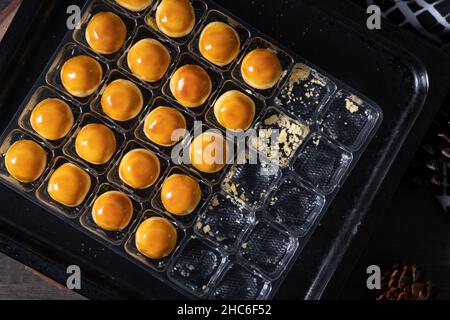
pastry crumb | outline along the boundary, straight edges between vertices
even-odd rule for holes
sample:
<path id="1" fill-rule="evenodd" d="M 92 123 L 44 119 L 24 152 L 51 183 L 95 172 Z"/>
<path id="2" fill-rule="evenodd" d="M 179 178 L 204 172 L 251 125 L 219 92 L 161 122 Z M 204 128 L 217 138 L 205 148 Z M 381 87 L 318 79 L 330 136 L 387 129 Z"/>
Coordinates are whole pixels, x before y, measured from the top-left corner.
<path id="1" fill-rule="evenodd" d="M 207 234 L 211 231 L 211 227 L 209 225 L 205 225 L 207 226 L 203 227 L 203 231 L 206 235 Z"/>
<path id="2" fill-rule="evenodd" d="M 259 135 L 251 138 L 250 141 L 251 146 L 266 156 L 271 160 L 278 160 L 281 167 L 287 167 L 291 158 L 309 133 L 309 127 L 281 113 L 276 113 L 271 115 L 261 122 L 257 131 Z"/>
<path id="3" fill-rule="evenodd" d="M 212 200 L 211 205 L 213 206 L 211 207 L 216 207 L 220 204 L 218 199 L 216 195 Z"/>
<path id="4" fill-rule="evenodd" d="M 309 78 L 311 70 L 305 65 L 301 64 L 296 66 L 295 66 L 292 72 L 288 83 L 290 85 L 288 86 L 293 86 L 305 81 Z"/>
<path id="5" fill-rule="evenodd" d="M 353 113 L 358 112 L 359 108 L 359 107 L 355 102 L 348 98 L 346 98 L 345 101 L 345 108 L 351 113 Z"/>
<path id="6" fill-rule="evenodd" d="M 278 122 L 278 115 L 275 114 L 265 119 L 264 122 L 265 125 L 272 125 Z"/>

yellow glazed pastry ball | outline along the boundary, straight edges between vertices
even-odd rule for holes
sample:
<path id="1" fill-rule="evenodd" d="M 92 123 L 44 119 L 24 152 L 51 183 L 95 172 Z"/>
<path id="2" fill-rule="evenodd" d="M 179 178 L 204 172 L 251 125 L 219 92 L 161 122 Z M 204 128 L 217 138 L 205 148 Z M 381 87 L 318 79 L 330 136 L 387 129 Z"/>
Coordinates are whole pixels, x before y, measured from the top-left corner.
<path id="1" fill-rule="evenodd" d="M 116 3 L 125 8 L 131 11 L 136 12 L 142 11 L 149 7 L 153 2 L 153 0 L 115 0 Z"/>
<path id="2" fill-rule="evenodd" d="M 195 15 L 193 7 L 189 0 L 162 0 L 157 9 L 156 14 L 156 23 L 159 30 L 168 36 L 174 38 L 179 38 L 188 35 L 193 30 L 195 23 Z"/>
<path id="3" fill-rule="evenodd" d="M 164 181 L 161 191 L 161 200 L 165 209 L 169 212 L 175 215 L 182 216 L 192 213 L 200 202 L 201 196 L 201 190 L 199 184 L 195 179 L 188 175 L 182 174 L 173 174 Z"/>
<path id="4" fill-rule="evenodd" d="M 103 112 L 113 120 L 122 122 L 130 120 L 138 116 L 142 109 L 144 102 L 142 93 L 136 84 L 128 80 L 119 79 L 110 83 L 103 92 L 101 99 L 101 105 Z"/>
<path id="5" fill-rule="evenodd" d="M 170 90 L 177 101 L 184 106 L 190 108 L 195 108 L 200 106 L 207 100 L 211 93 L 212 85 L 210 77 L 206 71 L 201 67 L 197 65 L 184 65 L 177 70 L 173 75 L 170 81 Z"/>
<path id="6" fill-rule="evenodd" d="M 74 123 L 74 117 L 71 109 L 67 103 L 60 99 L 45 99 L 38 104 L 33 110 L 30 119 L 30 123 L 32 127 L 39 135 L 48 140 L 58 140 L 65 137 L 71 129 Z"/>
<path id="7" fill-rule="evenodd" d="M 101 12 L 94 15 L 89 22 L 86 29 L 85 34 L 86 41 L 93 50 L 94 51 L 101 54 L 112 54 L 120 50 L 125 43 L 127 30 L 125 25 L 121 18 L 112 12 Z"/>
<path id="8" fill-rule="evenodd" d="M 151 259 L 160 259 L 169 256 L 175 248 L 177 241 L 177 231 L 171 222 L 161 217 L 151 217 L 141 223 L 136 231 L 135 240 L 136 246 L 140 253 Z"/>
<path id="9" fill-rule="evenodd" d="M 104 193 L 96 199 L 92 208 L 92 216 L 95 223 L 101 228 L 108 231 L 120 231 L 126 228 L 130 223 L 133 213 L 133 206 L 131 201 L 127 195 L 118 191 L 111 191 Z"/>
<path id="10" fill-rule="evenodd" d="M 47 162 L 47 152 L 38 144 L 31 140 L 22 140 L 16 142 L 10 146 L 5 156 L 5 165 L 8 172 L 12 177 L 21 182 L 26 183 L 30 183 L 37 180 L 42 174 L 45 169 Z"/>
<path id="11" fill-rule="evenodd" d="M 64 64 L 61 70 L 61 80 L 63 85 L 67 92 L 76 97 L 87 97 L 96 91 L 101 82 L 103 75 L 103 71 L 100 63 L 93 58 L 85 55 L 81 55 L 69 59 Z"/>
<path id="12" fill-rule="evenodd" d="M 75 142 L 75 148 L 78 155 L 87 162 L 98 165 L 108 162 L 114 154 L 116 150 L 116 139 L 114 133 L 106 125 L 94 123 L 85 126 L 78 132 Z"/>
<path id="13" fill-rule="evenodd" d="M 238 34 L 230 25 L 220 22 L 211 22 L 202 30 L 199 40 L 199 49 L 202 56 L 211 62 L 219 66 L 224 66 L 229 64 L 238 56 L 240 49 L 240 39 Z"/>
<path id="14" fill-rule="evenodd" d="M 51 176 L 47 188 L 48 193 L 52 199 L 68 207 L 76 207 L 82 203 L 87 195 L 91 186 L 91 180 L 89 174 L 77 166 L 70 163 L 65 163 L 55 170 Z"/>
<path id="15" fill-rule="evenodd" d="M 170 53 L 164 45 L 155 39 L 146 38 L 141 40 L 134 44 L 128 53 L 127 58 L 128 66 L 133 74 L 140 79 L 147 82 L 155 82 L 163 78 L 169 67 L 171 62 Z"/>
<path id="16" fill-rule="evenodd" d="M 144 149 L 135 149 L 128 152 L 122 159 L 119 166 L 119 175 L 121 180 L 128 185 L 135 189 L 145 189 L 153 185 L 157 180 L 160 174 L 160 163 L 158 157 L 151 151 Z"/>
<path id="17" fill-rule="evenodd" d="M 237 130 L 247 130 L 253 121 L 255 116 L 255 103 L 248 95 L 236 90 L 230 90 L 221 95 L 214 105 L 214 114 L 220 125 L 227 129 L 236 131 Z"/>
<path id="18" fill-rule="evenodd" d="M 147 138 L 158 145 L 165 146 L 172 146 L 182 139 L 183 135 L 172 136 L 177 129 L 186 129 L 186 121 L 184 116 L 179 111 L 172 107 L 161 106 L 155 109 L 148 114 L 145 120 L 144 127 L 144 132 Z"/>
<path id="19" fill-rule="evenodd" d="M 279 80 L 282 74 L 282 67 L 280 61 L 275 53 L 267 49 L 255 49 L 247 54 L 244 58 L 241 65 L 241 73 L 244 80 L 247 84 L 254 88 L 263 90 L 272 88 Z"/>
<path id="20" fill-rule="evenodd" d="M 228 158 L 228 144 L 221 134 L 209 132 L 205 132 L 194 139 L 191 143 L 189 152 L 191 164 L 201 172 L 210 173 L 218 172 L 226 166 Z"/>

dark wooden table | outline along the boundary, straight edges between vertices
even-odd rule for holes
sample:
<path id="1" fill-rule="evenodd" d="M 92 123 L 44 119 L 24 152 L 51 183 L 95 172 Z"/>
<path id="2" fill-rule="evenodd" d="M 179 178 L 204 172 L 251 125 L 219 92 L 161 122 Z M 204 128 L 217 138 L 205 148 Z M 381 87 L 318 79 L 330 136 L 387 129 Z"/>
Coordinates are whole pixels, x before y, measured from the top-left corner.
<path id="1" fill-rule="evenodd" d="M 0 254 L 0 300 L 22 299 L 45 300 L 49 299 L 54 300 L 69 300 L 84 299 L 83 297 L 43 276 L 33 270 L 2 254 Z"/>
<path id="2" fill-rule="evenodd" d="M 81 299 L 84 298 L 64 287 L 60 286 L 49 279 L 8 257 L 0 253 L 0 300 L 5 299 Z M 13 18 L 19 7 L 22 0 L 0 0 L 0 41 L 1 41 Z"/>
<path id="3" fill-rule="evenodd" d="M 0 41 L 1 41 L 13 18 L 22 1 L 23 0 L 0 0 Z"/>

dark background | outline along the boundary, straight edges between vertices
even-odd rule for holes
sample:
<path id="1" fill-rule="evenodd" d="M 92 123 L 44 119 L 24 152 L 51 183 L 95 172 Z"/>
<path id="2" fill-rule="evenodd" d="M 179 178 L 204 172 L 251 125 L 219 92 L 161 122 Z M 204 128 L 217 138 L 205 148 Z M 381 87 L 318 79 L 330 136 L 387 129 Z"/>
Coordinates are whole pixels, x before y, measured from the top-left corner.
<path id="1" fill-rule="evenodd" d="M 389 210 L 379 213 L 383 217 L 378 225 L 374 228 L 371 239 L 351 274 L 344 288 L 339 290 L 341 298 L 364 299 L 372 298 L 373 294 L 367 290 L 365 285 L 366 275 L 365 271 L 368 265 L 377 264 L 386 269 L 396 263 L 416 263 L 426 273 L 426 277 L 434 282 L 439 291 L 439 298 L 450 298 L 450 223 L 447 216 L 437 203 L 429 190 L 424 187 L 418 187 L 411 183 L 412 172 L 408 172 L 398 191 L 394 195 L 392 204 Z M 0 298 L 75 298 L 74 294 L 57 287 L 47 279 L 37 278 L 22 266 L 8 258 L 0 255 Z"/>
<path id="2" fill-rule="evenodd" d="M 367 278 L 366 269 L 368 265 L 376 264 L 387 270 L 396 263 L 413 265 L 417 264 L 419 268 L 425 272 L 426 279 L 431 280 L 438 289 L 438 299 L 450 299 L 450 215 L 441 206 L 435 198 L 444 193 L 441 186 L 449 184 L 445 176 L 449 160 L 442 152 L 448 145 L 438 136 L 443 133 L 447 135 L 449 131 L 449 121 L 448 112 L 450 104 L 447 98 L 447 103 L 443 105 L 437 118 L 431 127 L 422 145 L 393 198 L 390 207 L 385 213 L 378 227 L 374 228 L 372 237 L 356 265 L 340 294 L 342 299 L 369 299 L 374 297 L 374 293 L 367 291 L 365 283 Z M 390 0 L 352 0 L 358 5 L 365 6 L 367 2 L 378 4 L 391 22 L 399 25 L 430 43 L 449 52 L 450 34 L 450 29 L 440 25 L 432 15 L 413 1 L 407 1 L 413 17 L 406 17 L 399 9 L 394 7 L 396 1 Z M 441 16 L 447 17 L 446 21 L 450 22 L 450 1 L 435 1 L 431 0 L 425 2 L 433 6 Z M 419 25 L 412 26 L 410 18 L 417 19 Z M 443 164 L 444 170 L 434 168 Z"/>

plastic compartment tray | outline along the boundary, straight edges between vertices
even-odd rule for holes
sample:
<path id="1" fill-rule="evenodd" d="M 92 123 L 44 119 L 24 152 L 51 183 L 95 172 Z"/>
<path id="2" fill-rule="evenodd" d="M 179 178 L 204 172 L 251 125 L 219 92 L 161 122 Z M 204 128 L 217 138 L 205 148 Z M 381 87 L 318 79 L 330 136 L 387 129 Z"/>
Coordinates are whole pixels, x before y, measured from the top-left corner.
<path id="1" fill-rule="evenodd" d="M 83 22 L 88 21 L 91 12 L 108 9 L 119 14 L 127 21 L 128 37 L 126 44 L 120 53 L 112 57 L 98 56 L 88 48 L 77 30 L 68 34 L 1 137 L 0 176 L 2 182 L 78 229 L 103 242 L 113 243 L 115 253 L 143 267 L 148 273 L 192 297 L 203 298 L 265 299 L 273 295 L 305 244 L 309 233 L 319 221 L 382 121 L 382 111 L 376 104 L 357 92 L 228 13 L 221 12 L 213 2 L 193 0 L 198 22 L 191 35 L 179 41 L 169 39 L 147 24 L 160 1 L 156 1 L 147 11 L 139 15 L 131 14 L 109 1 L 94 0 L 89 2 L 83 10 Z M 82 52 L 89 54 L 101 62 L 105 72 L 103 81 L 118 76 L 131 79 L 148 93 L 144 115 L 158 97 L 173 101 L 166 89 L 168 79 L 177 64 L 194 61 L 205 67 L 214 77 L 214 92 L 200 112 L 191 112 L 191 117 L 217 127 L 206 111 L 223 87 L 232 84 L 262 102 L 260 112 L 254 125 L 256 129 L 280 129 L 285 148 L 280 149 L 281 168 L 268 176 L 261 165 L 233 165 L 213 180 L 195 177 L 211 190 L 188 222 L 178 221 L 162 210 L 155 201 L 149 201 L 158 191 L 159 183 L 146 194 L 139 195 L 116 184 L 111 177 L 121 153 L 133 143 L 155 150 L 165 166 L 160 181 L 176 166 L 170 165 L 167 154 L 139 136 L 139 120 L 120 127 L 98 111 L 97 101 L 100 90 L 87 99 L 76 99 L 64 92 L 57 76 L 61 63 L 69 57 Z M 27 125 L 26 117 L 33 105 L 46 94 L 63 98 L 77 110 L 73 134 L 86 121 L 99 121 L 107 125 L 116 133 L 120 148 L 110 165 L 100 168 L 89 167 L 70 152 L 71 138 L 56 144 L 45 142 Z M 62 161 L 70 161 L 78 164 L 91 174 L 93 181 L 92 197 L 102 190 L 119 189 L 128 193 L 137 204 L 131 227 L 122 235 L 109 235 L 97 229 L 89 219 L 90 197 L 78 208 L 69 210 L 51 205 L 42 190 L 52 169 Z M 162 81 L 151 85 L 142 82 L 130 75 L 123 61 L 128 49 L 135 39 L 147 35 L 163 42 L 171 49 L 173 60 L 170 70 Z M 137 253 L 133 245 L 133 235 L 139 221 L 149 215 L 162 215 L 172 219 L 181 236 L 176 251 L 163 262 L 147 260 Z M 218 19 L 227 22 L 239 29 L 243 42 L 240 57 L 228 68 L 218 68 L 210 64 L 197 53 L 196 41 L 205 23 Z M 52 159 L 42 178 L 35 185 L 25 185 L 17 182 L 9 176 L 4 167 L 4 155 L 11 143 L 26 136 L 44 145 Z M 281 59 L 285 73 L 274 90 L 253 90 L 243 82 L 238 71 L 243 56 L 250 50 L 259 47 L 272 48 Z M 196 175 L 191 167 L 178 168 Z M 260 150 L 261 143 L 252 146 Z M 247 285 L 241 289 L 241 281 Z"/>

